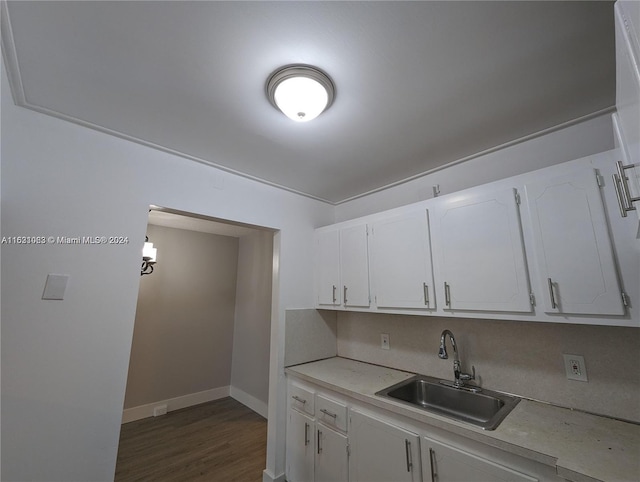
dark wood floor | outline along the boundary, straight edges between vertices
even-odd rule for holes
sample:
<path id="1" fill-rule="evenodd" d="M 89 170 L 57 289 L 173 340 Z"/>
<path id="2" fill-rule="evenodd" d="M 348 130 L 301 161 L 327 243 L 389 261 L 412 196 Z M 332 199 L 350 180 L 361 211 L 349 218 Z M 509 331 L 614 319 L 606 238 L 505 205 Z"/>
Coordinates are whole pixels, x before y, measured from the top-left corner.
<path id="1" fill-rule="evenodd" d="M 184 482 L 188 481 L 261 482 L 266 459 L 267 420 L 231 398 L 225 398 L 185 409 L 174 411 L 162 416 L 149 418 L 124 424 L 121 431 L 115 478 L 115 482 L 150 481 Z"/>

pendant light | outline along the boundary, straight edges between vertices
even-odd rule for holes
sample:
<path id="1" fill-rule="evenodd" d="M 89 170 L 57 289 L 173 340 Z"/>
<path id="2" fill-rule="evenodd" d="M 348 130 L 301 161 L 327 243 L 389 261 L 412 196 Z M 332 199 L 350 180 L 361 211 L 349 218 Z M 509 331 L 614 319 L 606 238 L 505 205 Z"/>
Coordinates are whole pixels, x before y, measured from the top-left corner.
<path id="1" fill-rule="evenodd" d="M 141 275 L 145 275 L 153 273 L 154 269 L 154 264 L 156 263 L 157 253 L 157 248 L 154 248 L 153 243 L 149 242 L 148 237 L 145 237 L 145 242 L 143 246 L 142 254 L 142 258 Z"/>

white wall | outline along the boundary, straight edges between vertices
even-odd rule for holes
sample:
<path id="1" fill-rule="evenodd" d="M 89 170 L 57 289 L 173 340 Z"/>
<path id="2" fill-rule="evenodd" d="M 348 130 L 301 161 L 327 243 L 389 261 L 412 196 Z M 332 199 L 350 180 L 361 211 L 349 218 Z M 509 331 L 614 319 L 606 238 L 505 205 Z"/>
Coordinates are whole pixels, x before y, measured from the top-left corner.
<path id="1" fill-rule="evenodd" d="M 121 245 L 2 245 L 2 480 L 58 481 L 81 480 L 101 481 L 113 479 L 139 281 L 140 252 L 144 237 L 150 203 L 187 212 L 277 229 L 276 248 L 279 278 L 272 322 L 267 476 L 283 474 L 285 404 L 277 402 L 284 393 L 283 350 L 284 309 L 312 306 L 312 229 L 333 222 L 334 210 L 331 206 L 95 131 L 14 106 L 2 64 L 2 141 L 1 152 L 2 236 L 126 236 L 130 243 Z M 41 301 L 46 273 L 61 273 L 71 275 L 65 301 Z"/>
<path id="2" fill-rule="evenodd" d="M 148 225 L 147 235 L 158 251 L 158 261 L 152 274 L 140 277 L 139 289 L 124 406 L 125 410 L 216 389 L 225 389 L 228 394 L 231 382 L 232 353 L 236 299 L 236 281 L 238 262 L 239 242 L 237 238 L 162 226 Z M 141 416 L 150 416 L 152 412 L 150 408 Z"/>
<path id="3" fill-rule="evenodd" d="M 266 417 L 268 408 L 270 350 L 267 341 L 270 337 L 271 321 L 271 289 L 273 262 L 273 233 L 268 231 L 255 231 L 257 232 L 239 238 L 239 250 L 237 268 L 237 280 L 231 376 L 231 396 Z"/>
<path id="4" fill-rule="evenodd" d="M 475 157 L 396 186 L 340 204 L 336 208 L 336 222 L 347 220 L 428 199 L 433 198 L 433 186 L 439 185 L 441 195 L 447 194 L 524 173 L 609 150 L 614 148 L 612 123 L 610 113 L 540 135 L 519 143 Z"/>

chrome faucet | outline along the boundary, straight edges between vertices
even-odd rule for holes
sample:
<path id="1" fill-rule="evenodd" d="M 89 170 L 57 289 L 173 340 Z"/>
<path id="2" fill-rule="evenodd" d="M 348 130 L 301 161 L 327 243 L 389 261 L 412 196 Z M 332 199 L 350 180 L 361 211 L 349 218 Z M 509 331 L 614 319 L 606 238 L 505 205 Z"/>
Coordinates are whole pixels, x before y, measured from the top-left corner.
<path id="1" fill-rule="evenodd" d="M 446 337 L 448 334 L 454 353 L 454 374 L 455 380 L 452 385 L 456 388 L 461 388 L 465 387 L 465 381 L 475 380 L 475 367 L 472 365 L 472 374 L 462 373 L 456 342 L 453 333 L 449 330 L 445 329 L 441 334 L 440 343 L 438 354 L 439 358 L 444 359 L 448 359 L 448 356 L 446 348 Z M 473 389 L 473 391 L 481 391 L 476 387 L 468 387 Z"/>

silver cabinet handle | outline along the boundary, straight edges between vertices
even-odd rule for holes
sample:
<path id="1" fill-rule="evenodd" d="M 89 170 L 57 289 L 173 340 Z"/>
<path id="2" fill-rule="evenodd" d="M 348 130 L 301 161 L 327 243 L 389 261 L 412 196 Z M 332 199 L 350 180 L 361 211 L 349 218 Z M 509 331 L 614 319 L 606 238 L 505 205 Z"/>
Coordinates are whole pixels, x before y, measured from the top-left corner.
<path id="1" fill-rule="evenodd" d="M 321 445 L 321 436 L 322 432 L 319 430 L 317 430 L 317 454 L 321 454 L 322 450 Z"/>
<path id="2" fill-rule="evenodd" d="M 347 286 L 343 286 L 343 304 L 346 305 L 347 303 Z"/>
<path id="3" fill-rule="evenodd" d="M 330 417 L 335 419 L 337 418 L 337 414 L 331 412 L 323 408 L 319 411 Z"/>
<path id="4" fill-rule="evenodd" d="M 628 178 L 624 171 L 628 169 L 632 169 L 636 166 L 633 164 L 624 166 L 621 161 L 617 161 L 616 164 L 617 169 L 620 180 L 620 185 L 626 201 L 627 210 L 635 210 L 635 208 L 632 204 L 633 202 L 640 201 L 640 197 L 631 197 L 631 195 L 628 183 Z"/>
<path id="5" fill-rule="evenodd" d="M 436 482 L 437 475 L 435 467 L 435 451 L 431 448 L 429 448 L 430 468 L 431 476 L 431 480 L 432 482 Z"/>
<path id="6" fill-rule="evenodd" d="M 334 303 L 335 305 L 336 301 L 336 292 L 337 288 L 334 284 L 332 287 L 333 304 Z"/>
<path id="7" fill-rule="evenodd" d="M 307 401 L 305 399 L 301 399 L 301 398 L 295 395 L 293 395 L 292 398 L 296 401 L 303 404 L 303 405 L 306 404 Z"/>
<path id="8" fill-rule="evenodd" d="M 446 282 L 444 282 L 445 300 L 445 305 L 450 307 L 451 306 L 450 291 L 450 285 Z"/>
<path id="9" fill-rule="evenodd" d="M 411 442 L 405 438 L 406 463 L 407 465 L 407 472 L 411 472 L 412 467 L 411 454 Z"/>
<path id="10" fill-rule="evenodd" d="M 308 446 L 309 442 L 308 433 L 309 428 L 309 424 L 306 422 L 305 422 L 304 441 L 304 445 L 307 446 Z"/>
<path id="11" fill-rule="evenodd" d="M 621 180 L 617 174 L 613 174 L 612 177 L 615 191 L 618 204 L 620 211 L 622 217 L 627 217 L 627 211 L 629 210 L 626 205 L 624 197 L 621 191 Z"/>
<path id="12" fill-rule="evenodd" d="M 423 291 L 424 303 L 427 307 L 429 304 L 429 300 L 428 285 L 425 283 L 423 283 Z"/>
<path id="13" fill-rule="evenodd" d="M 551 278 L 548 278 L 548 287 L 551 301 L 551 305 L 553 309 L 557 309 L 557 306 L 553 289 L 553 283 Z"/>

